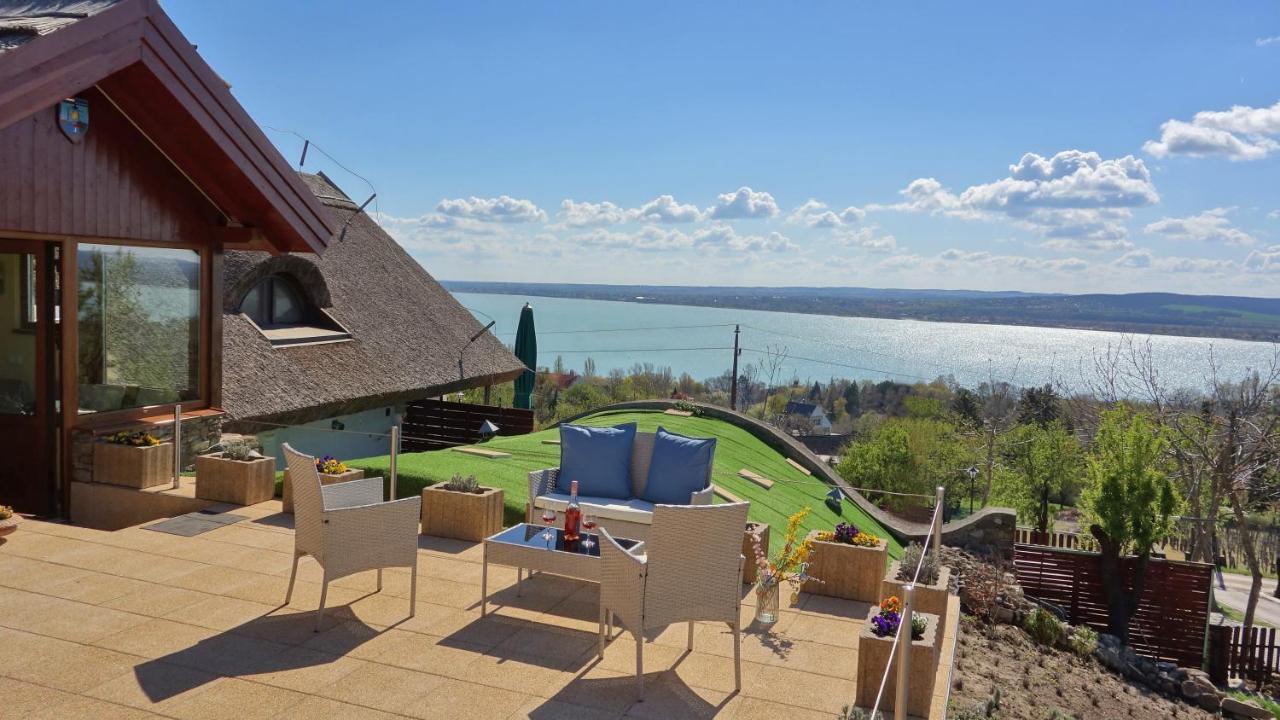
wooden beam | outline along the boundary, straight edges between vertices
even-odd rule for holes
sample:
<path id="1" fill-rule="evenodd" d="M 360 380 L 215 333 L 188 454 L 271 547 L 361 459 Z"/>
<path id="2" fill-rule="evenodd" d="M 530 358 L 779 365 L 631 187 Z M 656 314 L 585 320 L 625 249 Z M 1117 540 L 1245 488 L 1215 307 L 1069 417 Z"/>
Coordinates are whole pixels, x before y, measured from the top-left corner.
<path id="1" fill-rule="evenodd" d="M 764 477 L 754 472 L 747 469 L 740 469 L 738 475 L 766 489 L 771 489 L 774 483 L 774 481 Z"/>
<path id="2" fill-rule="evenodd" d="M 790 458 L 786 458 L 786 462 L 807 476 L 811 476 L 812 472 L 794 460 Z"/>
<path id="3" fill-rule="evenodd" d="M 742 500 L 732 493 L 718 485 L 713 485 L 713 491 L 715 495 L 731 503 L 738 503 L 743 502 Z"/>

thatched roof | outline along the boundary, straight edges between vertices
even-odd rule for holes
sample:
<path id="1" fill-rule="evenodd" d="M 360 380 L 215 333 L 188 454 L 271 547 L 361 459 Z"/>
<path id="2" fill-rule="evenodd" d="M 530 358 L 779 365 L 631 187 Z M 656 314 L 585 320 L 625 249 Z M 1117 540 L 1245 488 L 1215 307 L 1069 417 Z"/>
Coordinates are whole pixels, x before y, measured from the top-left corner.
<path id="1" fill-rule="evenodd" d="M 28 2 L 20 1 L 0 5 L 0 53 L 15 48 L 37 37 L 49 34 L 99 12 L 115 4 L 116 0 L 33 0 Z"/>
<path id="2" fill-rule="evenodd" d="M 224 283 L 222 404 L 232 420 L 256 419 L 295 424 L 513 379 L 525 369 L 518 359 L 488 332 L 466 348 L 459 373 L 459 354 L 482 325 L 365 213 L 356 213 L 357 206 L 324 175 L 303 174 L 302 179 L 331 214 L 334 225 L 339 227 L 355 214 L 343 242 L 333 241 L 323 255 L 295 254 L 274 257 L 262 252 L 230 251 L 224 257 Z M 234 310 L 254 282 L 276 271 L 290 275 L 313 304 L 323 308 L 353 336 L 346 342 L 276 347 L 244 316 Z"/>

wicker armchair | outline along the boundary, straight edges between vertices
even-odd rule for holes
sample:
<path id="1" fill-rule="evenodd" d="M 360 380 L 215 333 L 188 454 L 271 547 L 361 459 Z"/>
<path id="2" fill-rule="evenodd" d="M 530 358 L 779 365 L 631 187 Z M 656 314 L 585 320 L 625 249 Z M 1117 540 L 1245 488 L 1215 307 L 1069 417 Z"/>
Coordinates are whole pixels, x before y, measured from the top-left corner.
<path id="1" fill-rule="evenodd" d="M 389 502 L 383 502 L 383 480 L 379 477 L 322 486 L 315 465 L 315 458 L 298 452 L 285 443 L 283 449 L 293 483 L 295 502 L 295 551 L 285 604 L 290 603 L 300 557 L 311 555 L 323 568 L 323 583 L 316 619 L 316 631 L 320 629 L 329 581 L 376 568 L 378 592 L 382 590 L 382 569 L 388 567 L 409 567 L 411 571 L 410 618 L 414 615 L 416 600 L 418 522 L 420 517 L 421 497 L 415 497 Z"/>
<path id="2" fill-rule="evenodd" d="M 638 696 L 643 697 L 643 648 L 645 631 L 688 621 L 688 649 L 693 650 L 694 621 L 716 621 L 728 623 L 734 634 L 735 688 L 741 690 L 740 612 L 743 557 L 741 553 L 743 529 L 747 520 L 749 502 L 702 506 L 656 505 L 649 536 L 643 547 L 644 555 L 633 554 L 622 548 L 604 529 L 600 533 L 601 563 L 599 653 L 602 658 L 606 640 L 606 624 L 616 618 L 622 628 L 632 633 L 636 644 L 636 672 Z"/>

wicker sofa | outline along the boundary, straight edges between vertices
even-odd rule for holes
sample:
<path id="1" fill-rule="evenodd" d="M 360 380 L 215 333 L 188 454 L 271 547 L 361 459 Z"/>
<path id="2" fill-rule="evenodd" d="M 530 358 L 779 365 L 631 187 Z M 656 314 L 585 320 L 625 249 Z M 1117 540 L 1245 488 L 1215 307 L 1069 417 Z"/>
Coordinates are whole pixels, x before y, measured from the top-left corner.
<path id="1" fill-rule="evenodd" d="M 584 513 L 594 513 L 600 526 L 605 528 L 615 537 L 643 540 L 648 538 L 654 504 L 641 499 L 647 481 L 655 440 L 655 433 L 637 432 L 634 439 L 630 467 L 631 499 L 604 498 L 580 495 L 579 503 Z M 529 491 L 526 512 L 527 523 L 540 523 L 541 510 L 550 507 L 557 512 L 557 524 L 562 524 L 564 511 L 570 496 L 555 489 L 560 468 L 550 468 L 529 473 Z M 714 497 L 709 465 L 704 489 L 692 493 L 688 505 L 711 505 Z"/>

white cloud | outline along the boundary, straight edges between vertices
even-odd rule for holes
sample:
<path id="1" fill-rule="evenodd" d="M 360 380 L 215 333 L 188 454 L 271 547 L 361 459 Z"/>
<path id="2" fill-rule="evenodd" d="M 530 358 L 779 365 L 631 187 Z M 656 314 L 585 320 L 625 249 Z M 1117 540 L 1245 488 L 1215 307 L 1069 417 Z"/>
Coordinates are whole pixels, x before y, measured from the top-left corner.
<path id="1" fill-rule="evenodd" d="M 900 192 L 904 200 L 895 204 L 867 206 L 869 210 L 893 210 L 934 214 L 971 220 L 1003 217 L 1052 239 L 1061 239 L 1056 245 L 1062 248 L 1125 249 L 1127 232 L 1123 223 L 1131 217 L 1131 209 L 1158 203 L 1160 199 L 1144 161 L 1130 156 L 1105 160 L 1096 152 L 1066 150 L 1049 157 L 1027 152 L 1016 164 L 1009 165 L 1009 176 L 993 182 L 971 186 L 959 193 L 952 192 L 934 177 L 918 178 Z"/>
<path id="2" fill-rule="evenodd" d="M 1143 149 L 1153 156 L 1161 158 L 1172 155 L 1186 155 L 1196 157 L 1216 155 L 1239 161 L 1260 159 L 1280 148 L 1280 143 L 1275 138 L 1280 135 L 1280 101 L 1269 107 L 1257 108 L 1238 105 L 1224 111 L 1204 111 L 1196 113 L 1190 122 L 1172 119 L 1162 124 L 1160 138 L 1144 144 Z"/>
<path id="3" fill-rule="evenodd" d="M 1080 274 L 1094 266 L 1086 260 L 1074 257 L 1048 259 L 1022 255 L 997 254 L 986 251 L 970 251 L 952 248 L 931 257 L 924 257 L 914 254 L 894 255 L 878 263 L 876 267 L 885 271 L 898 271 L 923 272 L 946 275 L 961 271 L 988 273 L 1027 272 L 1044 275 Z"/>
<path id="4" fill-rule="evenodd" d="M 430 213 L 415 217 L 399 217 L 382 213 L 375 216 L 374 220 L 396 239 L 418 237 L 427 232 L 447 232 L 454 237 L 462 234 L 471 235 L 493 235 L 499 232 L 499 228 L 491 224 L 470 219 L 450 216 L 437 213 Z"/>
<path id="5" fill-rule="evenodd" d="M 788 214 L 786 221 L 792 224 L 802 224 L 812 228 L 837 228 L 862 222 L 865 218 L 866 214 L 865 210 L 853 206 L 847 207 L 839 212 L 829 209 L 826 204 L 811 198 Z"/>
<path id="6" fill-rule="evenodd" d="M 1246 246 L 1254 244 L 1255 240 L 1251 235 L 1231 225 L 1227 216 L 1235 208 L 1214 208 L 1195 215 L 1181 218 L 1166 217 L 1145 226 L 1144 232 L 1150 235 L 1158 235 L 1174 241 L 1197 242 L 1237 246 Z"/>
<path id="7" fill-rule="evenodd" d="M 1280 209 L 1276 209 L 1268 213 L 1267 217 L 1271 219 L 1280 220 Z"/>
<path id="8" fill-rule="evenodd" d="M 677 202 L 672 195 L 662 195 L 630 212 L 634 218 L 645 221 L 665 223 L 678 223 L 695 222 L 703 219 L 703 214 L 694 204 L 682 204 Z"/>
<path id="9" fill-rule="evenodd" d="M 1255 42 L 1258 47 L 1263 47 L 1274 44 L 1280 44 L 1280 36 L 1273 36 L 1269 37 L 1258 37 Z"/>
<path id="10" fill-rule="evenodd" d="M 605 201 L 597 203 L 587 202 L 577 202 L 571 199 L 564 199 L 557 217 L 564 226 L 571 227 L 585 227 L 610 225 L 624 223 L 633 217 L 631 212 L 611 202 Z"/>
<path id="11" fill-rule="evenodd" d="M 707 209 L 706 216 L 717 219 L 759 218 L 773 217 L 778 214 L 779 208 L 773 196 L 767 192 L 753 190 L 749 187 L 744 186 L 735 191 L 719 195 L 715 205 Z"/>
<path id="12" fill-rule="evenodd" d="M 879 253 L 884 252 L 891 252 L 898 249 L 897 239 L 892 234 L 877 234 L 877 227 L 865 227 L 863 228 L 842 230 L 834 234 L 834 237 L 839 244 L 849 247 L 855 247 Z"/>
<path id="13" fill-rule="evenodd" d="M 1126 253 L 1112 262 L 1116 267 L 1139 269 L 1144 269 L 1151 266 L 1154 258 L 1151 252 L 1145 249 L 1138 249 Z"/>
<path id="14" fill-rule="evenodd" d="M 472 196 L 467 198 L 443 199 L 437 204 L 436 211 L 449 216 L 491 222 L 512 223 L 547 222 L 547 214 L 531 201 L 503 195 L 496 198 L 483 198 Z"/>
<path id="15" fill-rule="evenodd" d="M 1243 264 L 1246 271 L 1254 273 L 1280 274 L 1280 245 L 1273 245 L 1266 248 L 1252 251 L 1245 260 Z"/>
<path id="16" fill-rule="evenodd" d="M 777 232 L 771 232 L 766 235 L 739 235 L 732 226 L 720 222 L 709 227 L 697 230 L 692 235 L 694 243 L 698 246 L 712 248 L 716 250 L 753 253 L 774 253 L 798 250 L 797 246 L 787 237 Z"/>

